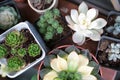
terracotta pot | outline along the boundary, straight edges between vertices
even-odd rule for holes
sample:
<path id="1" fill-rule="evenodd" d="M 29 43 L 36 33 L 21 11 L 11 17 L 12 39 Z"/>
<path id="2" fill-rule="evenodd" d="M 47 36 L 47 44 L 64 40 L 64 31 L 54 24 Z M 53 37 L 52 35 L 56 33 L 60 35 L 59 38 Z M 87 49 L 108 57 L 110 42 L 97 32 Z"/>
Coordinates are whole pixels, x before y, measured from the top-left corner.
<path id="1" fill-rule="evenodd" d="M 70 46 L 73 46 L 71 45 L 62 45 L 64 46 L 60 46 L 54 49 L 47 54 L 52 54 L 55 49 L 64 49 Z M 38 69 L 37 79 L 40 80 L 40 75 L 39 74 L 42 67 L 44 63 L 44 61 L 41 61 L 41 62 Z M 95 56 L 91 53 L 90 52 L 90 57 L 91 55 L 94 61 L 95 59 L 95 62 L 99 64 L 99 63 Z M 81 50 L 85 50 L 85 49 L 79 46 L 74 46 Z M 102 71 L 100 67 L 99 72 L 102 77 Z M 102 78 L 101 76 L 101 80 L 104 80 Z"/>

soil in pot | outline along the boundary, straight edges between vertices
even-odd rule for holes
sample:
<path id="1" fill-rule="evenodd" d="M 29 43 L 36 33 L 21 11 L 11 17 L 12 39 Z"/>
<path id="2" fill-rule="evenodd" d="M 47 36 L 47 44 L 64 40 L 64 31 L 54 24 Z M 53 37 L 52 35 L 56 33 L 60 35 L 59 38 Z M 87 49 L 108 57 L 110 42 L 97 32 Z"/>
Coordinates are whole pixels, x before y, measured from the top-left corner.
<path id="1" fill-rule="evenodd" d="M 119 57 L 120 54 L 119 49 L 120 51 L 119 44 L 120 46 L 120 42 L 110 39 L 102 39 L 99 44 L 99 45 L 97 53 L 97 58 L 99 62 L 102 66 L 104 66 L 114 69 L 120 70 L 119 68 L 120 66 L 120 57 L 119 59 L 120 55 Z"/>
<path id="2" fill-rule="evenodd" d="M 43 10 L 49 8 L 53 2 L 53 0 L 30 0 L 31 3 L 35 8 L 39 10 Z"/>
<path id="3" fill-rule="evenodd" d="M 34 56 L 30 56 L 29 51 L 29 49 L 30 45 L 35 44 L 37 44 L 34 38 L 28 29 L 23 29 L 19 32 L 22 33 L 25 38 L 25 40 L 21 45 L 14 47 L 14 48 L 7 45 L 5 40 L 7 39 L 5 38 L 6 39 L 2 41 L 0 45 L 5 45 L 8 53 L 7 54 L 5 57 L 7 59 L 11 58 L 12 57 L 17 56 L 24 60 L 26 64 L 27 65 L 32 62 L 39 58 L 41 55 L 41 54 Z M 23 56 L 19 55 L 18 52 L 19 49 L 25 49 L 26 50 L 26 54 Z M 41 53 L 41 49 L 39 48 L 40 49 L 40 53 Z M 14 49 L 13 53 L 12 50 L 12 49 Z M 15 29 L 15 31 L 16 31 L 16 30 Z M 39 46 L 39 45 L 38 44 L 38 46 Z M 15 51 L 15 52 L 14 53 L 14 51 Z"/>
<path id="4" fill-rule="evenodd" d="M 50 10 L 46 12 L 42 15 L 41 14 L 40 18 L 36 23 L 38 32 L 40 33 L 45 42 L 47 46 L 51 48 L 52 47 L 56 44 L 58 43 L 65 38 L 69 36 L 72 32 L 70 28 L 68 27 L 66 22 L 62 15 L 61 15 L 59 10 L 57 9 L 53 9 L 51 10 Z"/>

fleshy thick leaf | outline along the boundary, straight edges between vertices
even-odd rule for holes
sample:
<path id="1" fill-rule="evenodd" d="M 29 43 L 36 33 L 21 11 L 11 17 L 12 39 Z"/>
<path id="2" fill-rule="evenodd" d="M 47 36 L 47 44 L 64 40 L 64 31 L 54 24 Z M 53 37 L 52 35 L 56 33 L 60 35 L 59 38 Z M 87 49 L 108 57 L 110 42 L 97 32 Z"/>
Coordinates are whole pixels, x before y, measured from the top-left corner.
<path id="1" fill-rule="evenodd" d="M 93 40 L 94 41 L 99 41 L 101 37 L 99 32 L 98 32 L 95 30 L 89 30 L 93 33 L 89 35 L 89 38 Z"/>
<path id="2" fill-rule="evenodd" d="M 58 76 L 56 72 L 54 71 L 52 71 L 48 73 L 44 76 L 43 80 L 54 80 L 54 78 L 56 78 Z"/>
<path id="3" fill-rule="evenodd" d="M 104 27 L 106 27 L 104 26 L 108 23 L 107 22 L 106 20 L 102 18 L 99 18 L 95 20 L 90 24 L 89 29 L 102 29 Z"/>
<path id="4" fill-rule="evenodd" d="M 79 9 L 79 13 L 83 13 L 86 14 L 88 10 L 88 7 L 86 3 L 84 2 L 82 2 L 79 6 L 78 11 Z"/>
<path id="5" fill-rule="evenodd" d="M 97 78 L 95 76 L 91 75 L 86 75 L 85 77 L 84 75 L 82 80 L 97 80 Z"/>
<path id="6" fill-rule="evenodd" d="M 68 56 L 67 60 L 68 62 L 68 70 L 71 72 L 75 72 L 77 69 L 79 65 L 79 58 L 78 54 L 74 51 L 72 51 Z"/>
<path id="7" fill-rule="evenodd" d="M 47 55 L 44 59 L 44 66 L 46 67 L 50 67 L 50 62 L 53 58 L 57 58 L 56 57 L 55 55 Z"/>
<path id="8" fill-rule="evenodd" d="M 94 67 L 94 68 L 91 74 L 94 75 L 98 74 L 99 70 L 99 66 L 96 62 L 92 61 L 89 62 L 91 63 L 87 64 L 92 67 Z"/>
<path id="9" fill-rule="evenodd" d="M 79 68 L 80 66 L 84 66 L 88 65 L 89 61 L 88 58 L 80 54 L 79 55 L 79 59 L 80 57 L 79 64 Z"/>
<path id="10" fill-rule="evenodd" d="M 72 37 L 74 43 L 78 43 L 76 44 L 81 45 L 85 42 L 85 36 L 84 35 L 77 32 L 75 32 Z"/>
<path id="11" fill-rule="evenodd" d="M 98 15 L 98 10 L 94 8 L 90 9 L 89 9 L 87 13 L 87 19 L 91 21 L 91 20 L 95 19 Z"/>
<path id="12" fill-rule="evenodd" d="M 92 71 L 94 68 L 95 67 L 85 66 L 81 66 L 78 68 L 78 72 L 79 72 L 83 75 L 90 75 Z"/>
<path id="13" fill-rule="evenodd" d="M 67 15 L 66 17 L 65 15 L 65 18 L 68 24 L 70 25 L 74 25 L 74 23 L 71 18 L 71 17 Z"/>
<path id="14" fill-rule="evenodd" d="M 76 23 L 79 23 L 78 18 L 78 11 L 76 9 L 72 9 L 71 12 L 71 16 L 72 20 Z"/>
<path id="15" fill-rule="evenodd" d="M 51 65 L 52 69 L 53 69 L 58 72 L 63 71 L 61 70 L 66 70 L 67 68 L 67 61 L 64 59 L 58 56 L 58 58 L 56 58 L 51 61 Z"/>
<path id="16" fill-rule="evenodd" d="M 40 70 L 40 77 L 43 79 L 46 74 L 52 70 L 48 68 L 47 68 Z"/>
<path id="17" fill-rule="evenodd" d="M 71 53 L 72 51 L 76 51 L 78 53 L 82 52 L 81 51 L 73 45 L 68 47 L 65 49 L 66 52 Z"/>

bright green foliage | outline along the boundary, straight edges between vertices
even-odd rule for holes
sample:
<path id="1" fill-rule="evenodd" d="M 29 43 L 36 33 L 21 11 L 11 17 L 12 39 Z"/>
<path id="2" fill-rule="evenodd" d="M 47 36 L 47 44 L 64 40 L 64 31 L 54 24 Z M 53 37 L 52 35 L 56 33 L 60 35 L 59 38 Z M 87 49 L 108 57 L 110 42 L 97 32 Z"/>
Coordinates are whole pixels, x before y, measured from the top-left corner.
<path id="1" fill-rule="evenodd" d="M 27 53 L 25 48 L 20 48 L 20 50 L 19 48 L 17 52 L 19 56 L 24 57 Z"/>
<path id="2" fill-rule="evenodd" d="M 8 69 L 11 71 L 17 71 L 21 69 L 25 64 L 25 61 L 19 57 L 12 57 L 8 59 Z"/>
<path id="3" fill-rule="evenodd" d="M 0 58 L 2 58 L 6 56 L 7 54 L 7 49 L 4 45 L 0 44 Z"/>
<path id="4" fill-rule="evenodd" d="M 11 54 L 15 55 L 17 53 L 17 49 L 13 48 L 11 50 Z"/>
<path id="5" fill-rule="evenodd" d="M 60 11 L 57 9 L 53 9 L 48 11 L 47 11 L 42 15 L 37 23 L 38 29 L 39 27 L 39 32 L 43 35 L 45 40 L 48 41 L 51 39 L 53 39 L 53 36 L 57 34 L 61 34 L 63 32 L 63 28 L 59 21 L 60 17 Z"/>
<path id="6" fill-rule="evenodd" d="M 16 24 L 18 21 L 18 15 L 14 8 L 10 6 L 4 6 L 0 7 L 0 28 L 4 30 L 9 28 Z"/>
<path id="7" fill-rule="evenodd" d="M 33 43 L 29 45 L 28 50 L 29 56 L 34 57 L 38 56 L 39 55 L 40 55 L 41 50 L 38 44 Z"/>
<path id="8" fill-rule="evenodd" d="M 9 46 L 10 47 L 16 47 L 20 45 L 25 41 L 25 36 L 24 38 L 23 34 L 18 31 L 13 31 L 8 34 L 7 35 L 5 40 L 5 44 Z"/>

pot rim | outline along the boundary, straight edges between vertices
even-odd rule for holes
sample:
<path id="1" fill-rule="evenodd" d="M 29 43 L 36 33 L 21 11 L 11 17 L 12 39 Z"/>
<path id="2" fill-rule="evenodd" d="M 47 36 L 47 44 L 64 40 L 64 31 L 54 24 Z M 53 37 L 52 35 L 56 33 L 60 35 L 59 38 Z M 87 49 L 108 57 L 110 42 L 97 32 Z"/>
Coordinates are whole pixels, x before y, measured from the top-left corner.
<path id="1" fill-rule="evenodd" d="M 48 7 L 48 8 L 41 10 L 37 9 L 31 4 L 30 0 L 27 0 L 29 5 L 35 12 L 39 13 L 43 13 L 48 10 L 52 9 L 58 2 L 58 0 L 53 0 L 53 1 L 51 5 L 51 6 Z"/>
<path id="2" fill-rule="evenodd" d="M 40 78 L 39 74 L 42 66 L 44 62 L 43 60 L 42 60 L 38 68 L 37 79 L 38 80 L 40 80 Z M 65 48 L 73 45 L 63 45 L 61 46 L 60 46 L 50 51 L 48 54 L 50 54 L 56 49 L 60 49 Z M 96 58 L 93 54 L 89 52 L 90 54 L 97 64 L 99 64 L 98 60 Z M 100 66 L 99 71 L 102 78 L 102 70 Z M 85 49 L 79 46 L 75 46 L 77 45 L 74 46 L 80 49 L 85 50 Z"/>

